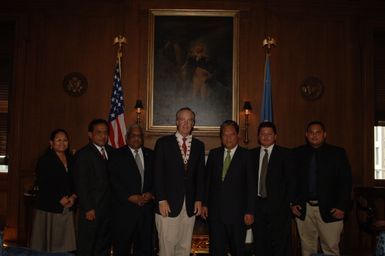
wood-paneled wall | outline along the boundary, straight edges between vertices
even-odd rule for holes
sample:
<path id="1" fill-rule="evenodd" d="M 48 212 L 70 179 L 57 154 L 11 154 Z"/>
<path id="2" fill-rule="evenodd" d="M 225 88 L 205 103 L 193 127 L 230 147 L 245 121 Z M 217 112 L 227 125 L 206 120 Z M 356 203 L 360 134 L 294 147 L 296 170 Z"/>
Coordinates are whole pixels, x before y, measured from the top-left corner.
<path id="1" fill-rule="evenodd" d="M 292 1 L 239 1 L 235 0 L 217 1 L 153 1 L 149 0 L 93 1 L 20 1 L 4 3 L 0 11 L 0 19 L 16 21 L 16 44 L 14 72 L 10 110 L 11 115 L 9 140 L 10 172 L 0 180 L 8 179 L 7 216 L 7 226 L 17 231 L 11 238 L 26 241 L 22 193 L 33 183 L 36 159 L 47 146 L 50 131 L 60 126 L 69 131 L 72 149 L 80 149 L 87 141 L 87 124 L 93 117 L 108 117 L 114 63 L 116 59 L 116 49 L 111 42 L 115 36 L 121 34 L 127 36 L 128 42 L 124 47 L 122 77 L 127 114 L 126 123 L 134 123 L 136 116 L 133 108 L 136 98 L 146 101 L 147 79 L 147 15 L 150 8 L 175 9 L 240 9 L 239 78 L 239 110 L 245 100 L 251 101 L 254 110 L 251 116 L 250 136 L 251 142 L 248 147 L 256 146 L 256 129 L 259 122 L 259 112 L 263 87 L 264 53 L 261 43 L 267 33 L 277 39 L 279 45 L 272 50 L 271 60 L 274 118 L 278 128 L 278 144 L 291 147 L 304 143 L 304 131 L 306 123 L 314 119 L 322 120 L 326 125 L 329 142 L 346 148 L 352 166 L 354 184 L 371 184 L 372 161 L 373 105 L 370 75 L 371 29 L 385 24 L 384 3 L 360 1 Z M 74 71 L 80 72 L 88 78 L 88 91 L 80 97 L 71 97 L 64 92 L 62 85 L 64 75 Z M 300 86 L 303 80 L 310 76 L 320 77 L 324 84 L 324 92 L 320 100 L 310 101 L 301 97 Z M 218 136 L 201 136 L 208 150 L 219 145 Z M 153 147 L 159 134 L 146 133 L 146 146 Z M 244 131 L 244 115 L 240 112 L 241 137 Z"/>

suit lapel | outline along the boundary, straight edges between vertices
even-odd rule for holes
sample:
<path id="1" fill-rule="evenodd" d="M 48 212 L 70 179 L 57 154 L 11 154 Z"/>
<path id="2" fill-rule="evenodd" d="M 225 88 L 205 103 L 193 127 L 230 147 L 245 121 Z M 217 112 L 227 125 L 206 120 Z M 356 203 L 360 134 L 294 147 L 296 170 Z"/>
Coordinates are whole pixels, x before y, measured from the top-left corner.
<path id="1" fill-rule="evenodd" d="M 143 193 L 147 187 L 147 181 L 148 183 L 150 173 L 146 170 L 149 170 L 149 154 L 146 149 L 145 150 L 142 146 L 142 150 L 144 159 L 144 172 L 143 189 Z"/>
<path id="2" fill-rule="evenodd" d="M 273 169 L 273 164 L 274 166 L 277 156 L 278 152 L 278 148 L 277 145 L 274 145 L 272 149 L 271 154 L 269 158 L 268 167 L 268 172 L 271 169 Z"/>
<path id="3" fill-rule="evenodd" d="M 146 150 L 142 147 L 143 158 L 145 159 L 143 159 L 144 163 L 144 173 L 146 176 L 146 171 L 148 167 L 148 154 Z"/>
<path id="4" fill-rule="evenodd" d="M 96 146 L 92 143 L 90 145 L 95 154 L 98 158 L 99 160 L 104 161 L 105 161 L 105 158 L 104 160 L 100 152 Z"/>
<path id="5" fill-rule="evenodd" d="M 178 157 L 177 158 L 177 163 L 179 167 L 178 169 L 182 168 L 184 170 L 183 158 L 182 157 L 179 145 L 177 139 L 175 135 L 174 135 L 172 136 L 171 137 L 172 141 L 173 149 L 175 153 Z M 191 158 L 191 153 L 190 156 Z"/>
<path id="6" fill-rule="evenodd" d="M 128 166 L 135 166 L 136 173 L 137 172 L 140 176 L 140 172 L 138 168 L 134 157 L 130 148 L 127 145 L 126 149 L 126 153 L 128 161 L 130 162 Z"/>
<path id="7" fill-rule="evenodd" d="M 256 151 L 256 155 L 255 157 L 256 161 L 256 165 L 258 169 L 257 170 L 259 173 L 259 169 L 260 155 L 261 147 L 258 147 Z"/>
<path id="8" fill-rule="evenodd" d="M 255 151 L 255 156 L 254 156 L 256 160 L 255 159 L 256 163 L 256 167 L 255 165 L 256 171 L 256 176 L 255 174 L 256 178 L 257 189 L 258 191 L 259 181 L 259 169 L 260 155 L 261 147 L 258 147 Z"/>
<path id="9" fill-rule="evenodd" d="M 270 177 L 273 177 L 277 175 L 276 171 L 281 169 L 279 168 L 275 168 L 276 163 L 277 165 L 277 160 L 278 154 L 279 154 L 277 145 L 274 145 L 272 149 L 270 157 L 269 156 L 268 167 L 266 177 L 266 181 L 269 185 L 268 180 L 273 179 Z"/>
<path id="10" fill-rule="evenodd" d="M 219 168 L 217 170 L 218 173 L 217 174 L 218 179 L 222 182 L 223 163 L 224 161 L 224 147 L 222 147 L 218 152 L 218 154 L 217 159 Z"/>
<path id="11" fill-rule="evenodd" d="M 149 171 L 148 173 L 147 170 L 150 170 L 150 163 L 151 165 L 150 161 L 151 161 L 150 157 L 149 153 L 150 154 L 147 149 L 142 148 L 142 150 L 144 158 L 144 175 L 147 176 L 149 175 Z"/>
<path id="12" fill-rule="evenodd" d="M 198 155 L 195 153 L 196 149 L 195 144 L 196 146 L 196 142 L 193 138 L 191 141 L 190 151 L 190 155 L 188 160 L 187 169 L 188 173 L 190 173 L 191 166 L 190 163 L 194 162 L 194 157 L 195 157 Z M 183 158 L 181 156 L 181 158 L 183 162 Z"/>

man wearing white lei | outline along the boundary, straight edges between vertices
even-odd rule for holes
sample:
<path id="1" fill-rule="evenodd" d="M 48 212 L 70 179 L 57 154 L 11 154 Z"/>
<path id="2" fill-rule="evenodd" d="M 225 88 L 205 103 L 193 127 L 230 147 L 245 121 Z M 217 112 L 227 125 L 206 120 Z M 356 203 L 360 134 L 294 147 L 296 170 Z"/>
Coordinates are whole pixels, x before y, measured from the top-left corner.
<path id="1" fill-rule="evenodd" d="M 176 122 L 177 130 L 175 134 L 162 137 L 156 143 L 155 149 L 154 178 L 155 198 L 158 204 L 157 214 L 155 218 L 159 241 L 159 256 L 186 256 L 190 255 L 192 234 L 195 221 L 195 216 L 201 215 L 202 202 L 205 191 L 204 181 L 205 177 L 204 156 L 204 144 L 197 139 L 193 138 L 191 134 L 195 121 L 195 114 L 190 108 L 184 107 L 177 111 L 176 116 Z"/>

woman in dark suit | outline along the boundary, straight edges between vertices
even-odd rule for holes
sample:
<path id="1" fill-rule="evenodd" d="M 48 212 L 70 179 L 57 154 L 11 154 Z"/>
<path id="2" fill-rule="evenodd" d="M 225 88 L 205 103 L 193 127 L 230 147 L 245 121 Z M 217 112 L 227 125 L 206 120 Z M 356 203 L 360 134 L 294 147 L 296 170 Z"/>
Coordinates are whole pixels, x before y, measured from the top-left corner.
<path id="1" fill-rule="evenodd" d="M 69 146 L 68 135 L 66 131 L 62 129 L 52 131 L 49 142 L 51 147 L 39 158 L 36 173 L 37 183 L 39 190 L 36 203 L 36 210 L 34 218 L 31 240 L 31 247 L 36 250 L 48 252 L 65 252 L 74 251 L 76 247 L 74 221 L 74 217 L 72 209 L 76 198 L 73 188 L 72 175 L 72 159 L 69 153 Z"/>

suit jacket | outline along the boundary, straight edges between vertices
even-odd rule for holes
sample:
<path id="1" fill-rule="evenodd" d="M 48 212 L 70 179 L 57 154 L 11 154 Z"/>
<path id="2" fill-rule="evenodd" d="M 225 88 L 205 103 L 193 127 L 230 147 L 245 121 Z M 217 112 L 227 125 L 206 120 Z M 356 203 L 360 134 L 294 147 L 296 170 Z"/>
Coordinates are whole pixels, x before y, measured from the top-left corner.
<path id="1" fill-rule="evenodd" d="M 144 159 L 144 175 L 143 192 L 141 186 L 142 182 L 140 172 L 138 168 L 134 157 L 129 146 L 123 146 L 123 147 L 113 152 L 110 157 L 108 167 L 112 191 L 112 203 L 115 214 L 129 218 L 135 219 L 140 214 L 140 210 L 145 208 L 146 209 L 152 210 L 153 205 L 152 201 L 141 207 L 128 201 L 128 197 L 132 195 L 146 193 L 144 192 L 149 192 L 153 194 L 153 151 L 142 146 L 142 150 Z"/>
<path id="2" fill-rule="evenodd" d="M 49 212 L 59 213 L 63 212 L 63 206 L 59 203 L 60 199 L 64 196 L 71 196 L 74 191 L 72 175 L 72 159 L 69 155 L 67 161 L 68 172 L 65 167 L 57 155 L 54 150 L 48 149 L 46 153 L 39 158 L 37 165 L 36 173 L 37 177 L 37 183 L 39 190 L 36 203 L 36 207 L 41 210 Z"/>
<path id="3" fill-rule="evenodd" d="M 75 184 L 80 210 L 86 212 L 93 209 L 98 213 L 103 213 L 108 210 L 110 199 L 110 192 L 109 179 L 107 169 L 107 160 L 103 159 L 98 149 L 91 142 L 77 152 L 75 156 L 75 166 L 74 170 Z M 113 147 L 106 145 L 105 147 L 108 157 L 112 155 Z"/>
<path id="4" fill-rule="evenodd" d="M 224 180 L 222 182 L 222 173 L 224 158 L 224 147 L 212 149 L 209 154 L 206 167 L 208 176 L 207 183 L 207 204 L 209 211 L 209 216 L 210 220 L 219 220 L 227 224 L 238 224 L 240 221 L 243 222 L 243 218 L 246 213 L 253 214 L 256 195 L 255 175 L 249 151 L 246 149 L 238 146 L 233 156 Z"/>
<path id="5" fill-rule="evenodd" d="M 316 153 L 316 158 L 317 166 L 316 170 L 317 184 L 317 191 L 319 207 L 322 219 L 326 222 L 338 221 L 338 219 L 334 219 L 330 211 L 333 207 L 347 212 L 349 209 L 351 197 L 352 181 L 350 165 L 344 149 L 326 143 L 315 150 L 309 145 L 304 145 L 295 149 L 296 177 L 296 182 L 295 197 L 293 203 L 301 205 L 302 210 L 300 219 L 304 219 L 306 215 L 306 205 L 308 194 L 308 172 L 310 159 L 314 150 Z"/>
<path id="6" fill-rule="evenodd" d="M 182 155 L 175 134 L 161 137 L 156 143 L 155 149 L 154 176 L 155 194 L 156 202 L 167 200 L 170 206 L 171 212 L 168 216 L 173 217 L 178 216 L 182 208 L 184 198 L 186 201 L 186 208 L 188 216 L 194 216 L 194 201 L 202 201 L 204 197 L 205 186 L 204 183 L 205 170 L 204 165 L 204 144 L 200 141 L 198 139 L 192 138 L 190 153 L 187 170 L 185 170 Z M 158 212 L 160 210 L 156 207 Z"/>
<path id="7" fill-rule="evenodd" d="M 277 212 L 284 210 L 284 211 L 288 211 L 294 189 L 291 181 L 294 175 L 292 156 L 291 152 L 289 149 L 276 145 L 274 145 L 269 158 L 267 174 L 266 178 L 267 198 L 267 205 L 270 210 Z M 254 168 L 256 173 L 257 195 L 258 191 L 259 181 L 259 166 L 260 154 L 261 146 L 251 150 L 253 157 L 255 166 Z"/>

